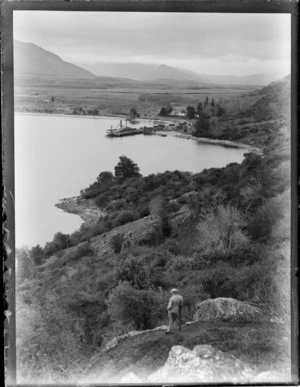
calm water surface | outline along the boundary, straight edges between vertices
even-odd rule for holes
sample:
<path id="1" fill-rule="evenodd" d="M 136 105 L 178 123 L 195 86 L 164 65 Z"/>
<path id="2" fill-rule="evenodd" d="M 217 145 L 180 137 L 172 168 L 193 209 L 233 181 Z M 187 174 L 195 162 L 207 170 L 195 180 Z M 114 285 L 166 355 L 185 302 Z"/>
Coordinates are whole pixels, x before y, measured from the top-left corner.
<path id="1" fill-rule="evenodd" d="M 199 172 L 205 168 L 218 167 L 223 167 L 232 162 L 242 162 L 244 150 L 199 143 L 193 140 L 181 139 L 170 136 L 166 137 L 141 135 L 119 138 L 107 138 L 105 134 L 107 129 L 118 124 L 118 119 L 100 117 L 94 118 L 44 115 L 15 114 L 15 195 L 16 217 L 16 246 L 43 244 L 52 239 L 54 234 L 59 231 L 69 233 L 78 228 L 82 222 L 78 216 L 65 213 L 54 206 L 59 199 L 78 195 L 81 189 L 88 187 L 97 177 L 101 171 L 113 171 L 121 155 L 125 155 L 138 164 L 143 175 L 171 170 Z M 150 122 L 140 121 L 136 126 L 150 125 Z"/>

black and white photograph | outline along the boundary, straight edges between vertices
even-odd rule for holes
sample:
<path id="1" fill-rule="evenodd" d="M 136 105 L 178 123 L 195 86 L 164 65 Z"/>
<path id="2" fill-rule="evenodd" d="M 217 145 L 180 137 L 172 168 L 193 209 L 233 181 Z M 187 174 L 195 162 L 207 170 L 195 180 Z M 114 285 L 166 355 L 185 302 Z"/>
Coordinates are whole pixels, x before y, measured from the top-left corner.
<path id="1" fill-rule="evenodd" d="M 13 78 L 14 152 L 16 380 L 18 384 L 54 385 L 195 383 L 202 384 L 271 384 L 292 383 L 291 294 L 291 167 L 292 163 L 291 86 L 291 13 L 227 12 L 155 12 L 39 10 L 13 10 Z"/>

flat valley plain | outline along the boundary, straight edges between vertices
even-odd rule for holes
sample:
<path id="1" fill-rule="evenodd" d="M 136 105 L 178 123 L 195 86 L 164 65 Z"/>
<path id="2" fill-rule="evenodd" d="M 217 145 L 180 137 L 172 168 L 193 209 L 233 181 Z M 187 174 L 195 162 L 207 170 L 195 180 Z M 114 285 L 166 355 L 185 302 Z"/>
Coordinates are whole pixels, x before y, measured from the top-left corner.
<path id="1" fill-rule="evenodd" d="M 162 80 L 152 81 L 138 81 L 122 78 L 97 77 L 85 79 L 30 76 L 16 75 L 14 82 L 15 111 L 62 114 L 70 114 L 81 109 L 85 111 L 97 109 L 100 115 L 128 115 L 132 107 L 136 108 L 141 118 L 156 118 L 162 106 L 170 105 L 175 110 L 179 112 L 186 109 L 189 104 L 196 108 L 199 102 L 204 102 L 207 95 L 210 102 L 213 97 L 215 104 L 219 103 L 226 109 L 227 113 L 234 113 L 246 109 L 255 103 L 260 97 L 257 92 L 262 86 L 247 85 L 243 86 L 237 85 L 231 86 L 203 84 L 190 81 Z"/>

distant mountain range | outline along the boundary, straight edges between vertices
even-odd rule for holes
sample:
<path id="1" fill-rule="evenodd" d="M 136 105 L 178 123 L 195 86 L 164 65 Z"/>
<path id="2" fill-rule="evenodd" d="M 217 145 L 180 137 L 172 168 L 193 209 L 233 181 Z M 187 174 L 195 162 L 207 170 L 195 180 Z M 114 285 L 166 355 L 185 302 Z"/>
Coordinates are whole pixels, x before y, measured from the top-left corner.
<path id="1" fill-rule="evenodd" d="M 92 65 L 84 65 L 85 69 L 74 64 L 62 60 L 59 56 L 32 43 L 25 43 L 14 40 L 14 71 L 16 75 L 29 75 L 75 77 L 76 78 L 91 78 L 97 76 L 101 76 L 117 78 L 126 78 L 141 81 L 167 80 L 186 81 L 191 81 L 200 84 L 239 85 L 252 85 L 263 86 L 282 77 L 285 74 L 279 73 L 257 74 L 253 74 L 245 76 L 225 75 L 206 75 L 184 69 L 169 66 L 164 64 L 158 65 L 152 64 L 130 63 L 100 63 Z"/>
<path id="2" fill-rule="evenodd" d="M 202 74 L 187 70 L 164 65 L 133 63 L 100 63 L 92 65 L 85 65 L 84 67 L 98 76 L 104 76 L 120 78 L 128 78 L 141 81 L 165 79 L 169 79 L 189 81 L 193 81 L 202 84 L 236 85 L 253 85 L 264 86 L 286 75 L 281 72 L 274 72 L 258 74 L 253 74 L 244 76 L 226 75 L 210 75 Z"/>

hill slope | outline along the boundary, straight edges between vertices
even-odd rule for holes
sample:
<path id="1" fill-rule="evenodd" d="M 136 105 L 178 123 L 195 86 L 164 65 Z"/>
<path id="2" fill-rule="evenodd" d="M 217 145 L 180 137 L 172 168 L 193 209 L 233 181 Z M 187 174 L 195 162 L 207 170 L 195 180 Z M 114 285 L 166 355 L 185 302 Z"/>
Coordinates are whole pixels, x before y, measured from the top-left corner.
<path id="1" fill-rule="evenodd" d="M 274 103 L 271 111 L 281 113 L 282 99 L 289 96 L 289 83 L 287 78 L 256 92 L 261 98 L 251 108 L 237 116 L 224 116 L 224 123 L 244 143 L 254 139 L 263 149 L 263 155 L 247 153 L 242 164 L 232 163 L 223 168 L 213 168 L 194 174 L 177 171 L 142 177 L 138 176 L 119 181 L 111 173 L 103 171 L 97 180 L 81 192 L 81 197 L 92 201 L 108 214 L 91 227 L 86 225 L 69 236 L 58 232 L 43 248 L 36 246 L 29 251 L 18 252 L 18 288 L 17 292 L 18 330 L 18 369 L 23 382 L 37 380 L 46 383 L 49 374 L 64 382 L 79 369 L 78 377 L 110 380 L 121 377 L 129 372 L 148 375 L 162 367 L 171 348 L 178 344 L 190 349 L 197 345 L 209 344 L 244 361 L 257 371 L 289 367 L 290 279 L 290 194 L 290 165 L 289 108 L 283 118 L 268 112 L 268 105 Z M 202 322 L 184 326 L 182 332 L 166 335 L 160 331 L 146 331 L 166 323 L 166 307 L 172 287 L 178 288 L 184 297 L 183 322 L 192 321 L 199 302 L 224 297 L 245 301 L 260 308 L 269 319 L 267 323 L 239 324 Z M 117 336 L 134 330 L 145 331 L 141 335 L 126 339 L 117 346 L 107 350 L 106 345 Z M 269 121 L 258 121 L 257 113 L 272 117 Z M 175 219 L 185 209 L 186 216 Z"/>
<path id="2" fill-rule="evenodd" d="M 258 91 L 258 93 L 261 97 L 251 108 L 244 112 L 244 116 L 250 115 L 255 116 L 258 121 L 263 120 L 269 120 L 283 117 L 289 115 L 291 92 L 291 82 L 290 75 L 271 83 L 269 85 Z"/>
<path id="3" fill-rule="evenodd" d="M 26 43 L 14 40 L 14 75 L 30 75 L 53 76 L 60 77 L 58 76 L 63 76 L 79 78 L 89 78 L 94 77 L 94 74 L 75 65 L 64 61 L 59 56 L 40 47 L 32 43 Z"/>
<path id="4" fill-rule="evenodd" d="M 126 339 L 117 346 L 94 357 L 89 366 L 89 380 L 102 382 L 108 378 L 112 382 L 117 382 L 129 372 L 133 373 L 143 380 L 163 366 L 167 360 L 169 352 L 173 346 L 181 345 L 192 350 L 197 345 L 210 344 L 215 348 L 240 359 L 251 367 L 254 374 L 271 368 L 274 370 L 278 364 L 277 370 L 284 369 L 280 361 L 286 360 L 283 349 L 284 343 L 289 340 L 286 336 L 275 342 L 270 337 L 279 333 L 279 328 L 274 324 L 264 325 L 257 323 L 240 325 L 232 323 L 201 323 L 197 322 L 183 327 L 181 332 L 177 331 L 172 335 L 165 335 L 163 330 L 152 331 Z M 277 363 L 273 361 L 277 356 Z"/>

